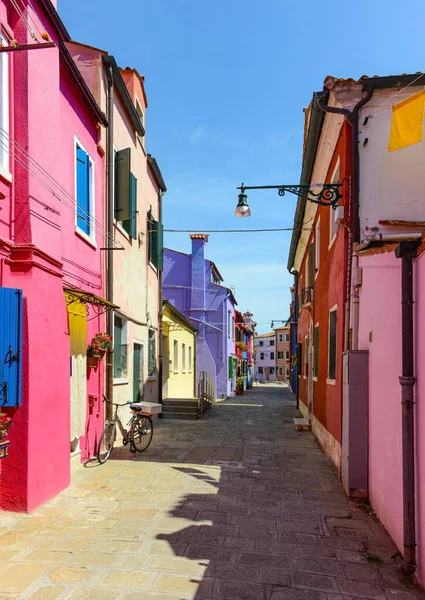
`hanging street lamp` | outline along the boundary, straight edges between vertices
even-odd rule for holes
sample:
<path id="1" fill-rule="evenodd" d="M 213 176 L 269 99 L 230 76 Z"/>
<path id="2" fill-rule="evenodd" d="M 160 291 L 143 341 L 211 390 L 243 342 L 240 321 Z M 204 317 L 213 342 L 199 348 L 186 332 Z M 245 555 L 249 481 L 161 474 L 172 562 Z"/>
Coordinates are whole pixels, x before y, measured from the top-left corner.
<path id="1" fill-rule="evenodd" d="M 242 183 L 240 187 L 236 188 L 241 191 L 238 197 L 238 203 L 235 212 L 235 217 L 244 218 L 251 216 L 251 211 L 247 199 L 247 194 L 244 192 L 249 189 L 278 189 L 278 196 L 284 196 L 286 192 L 303 197 L 309 201 L 319 205 L 332 207 L 335 210 L 341 197 L 340 190 L 342 184 L 338 183 L 311 184 L 285 185 L 255 186 L 246 186 Z M 311 188 L 318 188 L 317 193 Z"/>

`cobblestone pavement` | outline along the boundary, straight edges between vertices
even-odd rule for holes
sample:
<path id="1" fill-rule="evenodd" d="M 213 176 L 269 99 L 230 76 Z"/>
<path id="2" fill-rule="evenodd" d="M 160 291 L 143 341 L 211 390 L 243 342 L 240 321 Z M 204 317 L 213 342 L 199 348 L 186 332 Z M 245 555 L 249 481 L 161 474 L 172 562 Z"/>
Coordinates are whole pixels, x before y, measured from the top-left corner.
<path id="1" fill-rule="evenodd" d="M 0 514 L 0 599 L 41 600 L 184 600 L 188 599 L 251 600 L 408 600 L 425 598 L 422 592 L 400 581 L 400 556 L 382 527 L 367 510 L 347 501 L 334 470 L 310 433 L 295 432 L 292 420 L 296 413 L 289 391 L 281 385 L 263 385 L 212 407 L 201 421 L 157 420 L 152 446 L 143 455 L 133 456 L 126 448 L 118 449 L 103 467 L 94 462 L 74 470 L 72 487 L 31 515 Z"/>

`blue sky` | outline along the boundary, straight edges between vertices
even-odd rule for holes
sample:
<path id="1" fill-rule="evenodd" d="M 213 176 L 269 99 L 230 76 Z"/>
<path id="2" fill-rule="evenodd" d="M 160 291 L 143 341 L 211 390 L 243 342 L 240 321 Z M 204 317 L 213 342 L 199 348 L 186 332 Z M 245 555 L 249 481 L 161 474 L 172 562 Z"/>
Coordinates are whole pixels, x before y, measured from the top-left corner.
<path id="1" fill-rule="evenodd" d="M 164 225 L 166 229 L 256 229 L 292 226 L 296 198 L 288 195 L 280 199 L 274 191 L 256 191 L 249 194 L 252 216 L 244 221 L 233 217 L 237 196 L 236 187 L 243 181 L 247 185 L 293 184 L 299 182 L 303 135 L 303 107 L 307 106 L 314 91 L 321 90 L 325 76 L 352 77 L 408 73 L 424 70 L 424 39 L 425 3 L 421 0 L 411 0 L 407 3 L 384 0 L 350 2 L 306 0 L 158 0 L 148 2 L 141 0 L 59 0 L 58 10 L 73 39 L 104 49 L 114 55 L 119 65 L 135 67 L 144 75 L 149 106 L 146 117 L 146 149 L 157 158 L 168 188 L 164 201 Z M 275 233 L 210 234 L 206 255 L 216 263 L 227 285 L 234 287 L 240 310 L 253 312 L 260 332 L 268 331 L 271 319 L 284 319 L 288 316 L 289 290 L 292 280 L 286 268 L 291 231 Z M 166 246 L 185 252 L 191 251 L 188 233 L 166 233 Z"/>

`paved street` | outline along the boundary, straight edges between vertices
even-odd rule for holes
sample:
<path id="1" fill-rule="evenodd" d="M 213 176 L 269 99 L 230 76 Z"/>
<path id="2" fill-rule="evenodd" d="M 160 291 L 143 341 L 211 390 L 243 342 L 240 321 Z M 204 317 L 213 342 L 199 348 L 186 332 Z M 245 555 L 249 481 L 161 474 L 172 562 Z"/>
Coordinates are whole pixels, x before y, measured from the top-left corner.
<path id="1" fill-rule="evenodd" d="M 309 433 L 296 433 L 291 419 L 297 414 L 287 388 L 271 384 L 263 385 L 212 407 L 201 421 L 157 420 L 152 446 L 144 455 L 134 456 L 125 447 L 114 452 L 110 461 L 101 467 L 96 462 L 74 469 L 72 487 L 30 516 L 0 513 L 0 599 L 18 598 L 22 600 L 170 600 L 214 598 L 224 600 L 407 600 L 425 598 L 421 592 L 399 581 L 400 558 L 388 535 L 367 510 L 347 501 L 331 465 Z"/>

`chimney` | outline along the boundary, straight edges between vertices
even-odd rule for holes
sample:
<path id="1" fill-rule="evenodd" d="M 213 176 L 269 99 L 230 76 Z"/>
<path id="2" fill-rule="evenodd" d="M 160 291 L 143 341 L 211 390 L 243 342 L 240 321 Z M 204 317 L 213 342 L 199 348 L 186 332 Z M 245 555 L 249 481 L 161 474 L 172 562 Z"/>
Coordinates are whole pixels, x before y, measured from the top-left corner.
<path id="1" fill-rule="evenodd" d="M 200 319 L 204 316 L 205 310 L 205 290 L 207 282 L 206 278 L 205 257 L 205 246 L 208 241 L 208 234 L 192 234 L 190 236 L 192 243 L 192 251 L 191 284 L 191 313 L 193 317 Z"/>

